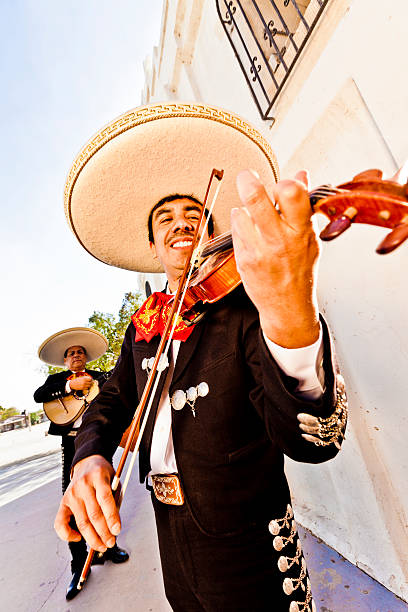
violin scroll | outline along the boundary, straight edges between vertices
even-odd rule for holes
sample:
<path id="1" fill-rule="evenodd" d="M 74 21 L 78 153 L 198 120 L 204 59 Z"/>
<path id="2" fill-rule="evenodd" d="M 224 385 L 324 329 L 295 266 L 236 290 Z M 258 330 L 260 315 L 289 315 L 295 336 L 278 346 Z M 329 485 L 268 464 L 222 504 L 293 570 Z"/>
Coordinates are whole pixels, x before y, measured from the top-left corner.
<path id="1" fill-rule="evenodd" d="M 408 182 L 402 185 L 398 181 L 403 177 L 401 172 L 390 180 L 382 180 L 382 170 L 372 169 L 356 175 L 351 182 L 342 184 L 335 188 L 327 185 L 318 188 L 309 193 L 310 202 L 314 212 L 322 212 L 330 221 L 320 234 L 322 240 L 331 240 L 340 235 L 355 223 L 363 223 L 391 229 L 390 233 L 385 237 L 377 248 L 377 253 L 384 254 L 393 251 L 408 238 Z M 231 233 L 228 232 L 208 241 L 203 247 L 197 260 L 197 269 L 191 276 L 183 301 L 182 317 L 189 324 L 195 323 L 202 317 L 207 305 L 217 301 L 232 291 L 242 282 L 236 266 Z"/>
<path id="2" fill-rule="evenodd" d="M 392 230 L 382 241 L 375 251 L 380 254 L 385 254 L 394 250 L 408 238 L 408 182 L 402 185 L 394 180 L 382 180 L 382 170 L 372 169 L 363 172 L 355 176 L 352 181 L 339 185 L 336 189 L 326 186 L 318 189 L 311 193 L 311 202 L 315 212 L 321 212 L 329 218 L 330 222 L 321 232 L 320 238 L 325 241 L 332 240 L 344 232 L 354 223 L 363 223 L 388 228 Z"/>

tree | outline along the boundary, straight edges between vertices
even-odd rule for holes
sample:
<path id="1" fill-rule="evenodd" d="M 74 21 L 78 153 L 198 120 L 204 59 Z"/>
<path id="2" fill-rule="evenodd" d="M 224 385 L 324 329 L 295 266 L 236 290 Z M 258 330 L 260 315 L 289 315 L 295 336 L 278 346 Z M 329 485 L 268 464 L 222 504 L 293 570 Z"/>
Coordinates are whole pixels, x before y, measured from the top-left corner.
<path id="1" fill-rule="evenodd" d="M 31 412 L 29 415 L 31 425 L 35 425 L 41 423 L 43 420 L 44 415 L 44 411 L 41 409 L 35 412 Z"/>
<path id="2" fill-rule="evenodd" d="M 45 365 L 41 367 L 41 371 L 43 371 L 45 375 L 50 375 L 63 371 L 64 369 L 63 367 L 50 365 Z"/>
<path id="3" fill-rule="evenodd" d="M 0 407 L 0 421 L 4 421 L 9 418 L 20 414 L 18 410 L 14 407 L 6 408 Z"/>
<path id="4" fill-rule="evenodd" d="M 88 326 L 102 333 L 108 339 L 108 350 L 103 356 L 87 365 L 90 369 L 102 371 L 110 371 L 114 366 L 119 356 L 121 347 L 126 329 L 130 321 L 131 316 L 140 306 L 143 300 L 143 295 L 139 292 L 127 292 L 124 297 L 117 316 L 110 313 L 104 313 L 100 311 L 94 311 L 88 320 Z M 63 368 L 52 366 L 48 366 L 47 373 L 52 374 L 63 370 Z"/>

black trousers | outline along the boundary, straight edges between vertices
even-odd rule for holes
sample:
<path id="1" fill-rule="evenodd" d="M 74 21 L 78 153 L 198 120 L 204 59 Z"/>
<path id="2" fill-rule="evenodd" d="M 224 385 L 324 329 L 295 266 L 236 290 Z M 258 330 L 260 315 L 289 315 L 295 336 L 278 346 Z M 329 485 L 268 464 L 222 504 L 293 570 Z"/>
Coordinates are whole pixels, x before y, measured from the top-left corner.
<path id="1" fill-rule="evenodd" d="M 70 476 L 71 466 L 75 452 L 75 447 L 74 445 L 75 437 L 71 436 L 63 436 L 61 445 L 62 453 L 62 493 L 64 493 L 70 482 Z M 87 545 L 83 537 L 79 542 L 69 542 L 68 545 L 72 556 L 71 566 L 72 572 L 81 570 L 85 562 L 87 555 Z M 70 523 L 70 525 L 73 529 L 77 529 L 74 518 L 72 516 Z"/>
<path id="2" fill-rule="evenodd" d="M 309 580 L 294 521 L 283 527 L 279 533 L 280 541 L 268 531 L 268 524 L 255 525 L 242 534 L 224 537 L 213 537 L 205 535 L 196 525 L 186 505 L 174 506 L 161 503 L 152 495 L 156 520 L 165 591 L 169 602 L 175 612 L 313 612 L 312 601 Z M 296 534 L 288 542 L 291 532 Z M 279 552 L 275 549 L 284 544 Z"/>

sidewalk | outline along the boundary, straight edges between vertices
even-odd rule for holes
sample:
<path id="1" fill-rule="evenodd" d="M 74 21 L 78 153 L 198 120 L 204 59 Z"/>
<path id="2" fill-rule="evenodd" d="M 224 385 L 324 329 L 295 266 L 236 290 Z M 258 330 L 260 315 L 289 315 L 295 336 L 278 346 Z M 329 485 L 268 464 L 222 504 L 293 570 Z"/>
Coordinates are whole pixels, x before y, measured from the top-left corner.
<path id="1" fill-rule="evenodd" d="M 2 467 L 34 457 L 59 451 L 61 447 L 61 437 L 46 435 L 49 427 L 49 421 L 32 426 L 31 429 L 25 428 L 4 432 L 0 434 L 0 467 Z"/>
<path id="2" fill-rule="evenodd" d="M 61 496 L 60 436 L 45 436 L 48 426 L 48 422 L 32 427 L 31 433 L 28 429 L 11 431 L 0 435 L 0 493 L 12 500 L 0 506 L 0 545 L 2 564 L 0 575 L 0 609 L 12 612 L 72 612 L 83 610 L 103 612 L 122 612 L 133 610 L 137 612 L 172 612 L 164 595 L 153 512 L 148 491 L 137 483 L 137 477 L 133 474 L 121 512 L 122 531 L 118 539 L 119 545 L 130 553 L 130 560 L 122 565 L 115 565 L 110 562 L 94 567 L 82 593 L 69 603 L 65 599 L 65 592 L 71 578 L 70 565 L 70 555 L 67 544 L 59 540 L 53 528 L 53 524 Z M 45 484 L 37 486 L 44 473 Z"/>
<path id="3" fill-rule="evenodd" d="M 69 563 L 70 556 L 66 543 L 59 541 L 53 529 L 53 521 L 59 504 L 61 483 L 59 461 L 60 437 L 45 435 L 49 423 L 44 423 L 28 429 L 6 432 L 0 435 L 0 471 L 5 475 L 14 471 L 25 472 L 29 480 L 53 466 L 55 476 L 36 488 L 34 482 L 0 508 L 0 545 L 3 562 L 0 580 L 0 609 L 15 612 L 72 612 L 87 609 L 102 612 L 133 610 L 137 612 L 170 612 L 163 590 L 153 514 L 148 493 L 133 476 L 121 511 L 123 528 L 118 541 L 132 556 L 124 566 L 114 566 L 110 563 L 94 568 L 84 591 L 72 602 L 65 602 L 65 590 L 70 578 Z M 299 525 L 299 533 L 307 562 L 316 606 L 319 612 L 408 612 L 408 606 L 380 584 L 364 573 Z"/>

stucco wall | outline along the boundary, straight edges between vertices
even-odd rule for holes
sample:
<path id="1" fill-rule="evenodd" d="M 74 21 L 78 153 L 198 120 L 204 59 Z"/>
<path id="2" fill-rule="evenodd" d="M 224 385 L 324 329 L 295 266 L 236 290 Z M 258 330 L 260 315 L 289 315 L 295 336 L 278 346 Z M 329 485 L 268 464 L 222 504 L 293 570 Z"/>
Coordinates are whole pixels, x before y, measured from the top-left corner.
<path id="1" fill-rule="evenodd" d="M 391 174 L 408 154 L 405 111 L 408 107 L 408 83 L 403 69 L 407 51 L 406 27 L 408 12 L 407 0 L 395 0 L 391 3 L 375 0 L 332 0 L 329 5 L 275 106 L 273 125 L 261 120 L 217 14 L 213 0 L 164 0 L 162 39 L 147 67 L 146 84 L 142 103 L 172 99 L 201 101 L 231 109 L 255 124 L 274 147 L 284 177 L 303 167 L 310 169 L 312 187 L 322 183 L 338 183 L 369 167 L 380 167 Z M 408 245 L 390 255 L 381 257 L 375 254 L 375 247 L 385 233 L 383 229 L 353 226 L 345 235 L 323 247 L 320 268 L 319 301 L 334 333 L 340 366 L 346 378 L 350 403 L 350 424 L 342 453 L 331 463 L 321 466 L 296 465 L 288 460 L 287 469 L 296 506 L 298 520 L 349 559 L 403 598 L 408 600 L 408 538 L 407 534 L 408 490 L 407 484 L 408 450 L 405 442 L 408 430 L 405 390 L 408 361 L 407 290 L 404 273 L 408 266 Z"/>

